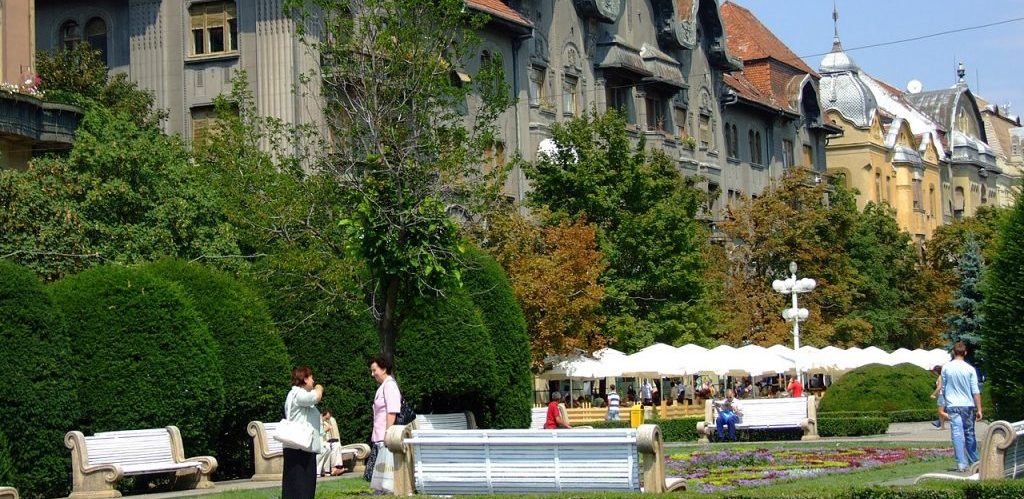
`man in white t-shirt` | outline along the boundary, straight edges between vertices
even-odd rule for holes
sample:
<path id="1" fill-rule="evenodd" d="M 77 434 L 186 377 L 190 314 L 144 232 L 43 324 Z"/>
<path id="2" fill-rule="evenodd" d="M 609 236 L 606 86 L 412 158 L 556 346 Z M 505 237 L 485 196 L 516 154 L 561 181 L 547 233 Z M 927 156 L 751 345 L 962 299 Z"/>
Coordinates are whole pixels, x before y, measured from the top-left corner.
<path id="1" fill-rule="evenodd" d="M 979 460 L 975 430 L 975 422 L 982 420 L 982 408 L 977 373 L 974 367 L 964 361 L 968 347 L 962 342 L 956 342 L 952 352 L 954 359 L 943 366 L 941 370 L 941 383 L 945 405 L 944 409 L 950 424 L 952 444 L 959 472 L 966 471 L 971 465 Z"/>
<path id="2" fill-rule="evenodd" d="M 606 420 L 611 421 L 618 421 L 619 417 L 620 397 L 616 390 L 615 385 L 611 385 L 607 394 L 608 410 Z"/>

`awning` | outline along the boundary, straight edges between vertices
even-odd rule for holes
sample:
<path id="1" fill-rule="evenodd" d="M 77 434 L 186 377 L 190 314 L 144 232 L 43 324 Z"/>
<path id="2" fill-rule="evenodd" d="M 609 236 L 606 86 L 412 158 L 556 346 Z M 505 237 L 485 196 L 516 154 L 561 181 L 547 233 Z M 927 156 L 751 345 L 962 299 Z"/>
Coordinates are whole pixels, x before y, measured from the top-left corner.
<path id="1" fill-rule="evenodd" d="M 679 62 L 650 44 L 644 43 L 639 52 L 646 70 L 653 75 L 643 78 L 643 82 L 656 84 L 668 87 L 673 90 L 686 89 L 687 85 L 681 72 Z"/>
<path id="2" fill-rule="evenodd" d="M 638 49 L 629 45 L 624 39 L 616 35 L 612 37 L 606 37 L 597 43 L 598 68 L 623 73 L 627 76 L 635 78 L 646 78 L 654 75 L 646 67 Z"/>

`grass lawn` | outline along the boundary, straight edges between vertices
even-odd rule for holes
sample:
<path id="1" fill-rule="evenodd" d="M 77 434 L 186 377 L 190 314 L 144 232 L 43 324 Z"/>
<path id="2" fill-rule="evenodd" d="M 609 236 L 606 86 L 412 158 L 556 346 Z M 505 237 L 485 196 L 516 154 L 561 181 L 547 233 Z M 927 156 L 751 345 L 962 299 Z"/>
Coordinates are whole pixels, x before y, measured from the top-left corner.
<path id="1" fill-rule="evenodd" d="M 701 493 L 692 490 L 671 495 L 683 499 L 736 497 L 766 498 L 771 497 L 792 499 L 799 497 L 813 497 L 819 494 L 826 495 L 856 487 L 908 483 L 923 473 L 944 471 L 954 465 L 951 458 L 943 457 L 937 458 L 933 457 L 882 465 L 872 468 L 841 473 L 819 475 L 811 478 L 795 478 L 752 487 L 742 487 L 723 492 Z M 916 448 L 949 447 L 941 443 L 873 442 L 765 442 L 757 444 L 729 445 L 712 444 L 708 447 L 697 444 L 672 444 L 666 452 L 671 455 L 707 449 L 711 450 L 728 449 L 732 451 L 740 451 L 758 449 L 785 450 L 802 450 L 826 447 L 839 449 L 859 447 L 888 448 L 912 447 Z M 317 498 L 338 498 L 369 494 L 368 484 L 358 477 L 318 482 Z M 280 497 L 280 488 L 251 491 L 228 492 L 204 497 L 215 499 L 275 499 Z M 586 493 L 566 493 L 535 496 L 557 498 L 599 498 L 628 497 L 634 494 Z M 931 482 L 923 487 L 945 489 L 962 487 L 960 483 L 944 482 Z M 511 495 L 481 496 L 507 498 Z"/>

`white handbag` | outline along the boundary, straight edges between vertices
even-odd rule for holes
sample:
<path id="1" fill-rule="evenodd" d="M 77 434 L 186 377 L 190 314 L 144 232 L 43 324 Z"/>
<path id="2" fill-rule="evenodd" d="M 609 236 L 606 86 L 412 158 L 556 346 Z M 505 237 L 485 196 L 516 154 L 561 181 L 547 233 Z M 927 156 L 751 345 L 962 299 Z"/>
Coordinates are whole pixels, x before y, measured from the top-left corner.
<path id="1" fill-rule="evenodd" d="M 281 443 L 283 447 L 309 452 L 313 452 L 313 445 L 314 431 L 311 425 L 303 422 L 296 422 L 289 419 L 282 419 L 279 423 L 274 434 L 273 438 Z M 291 394 L 290 393 L 286 401 L 286 409 L 290 414 L 291 406 Z"/>

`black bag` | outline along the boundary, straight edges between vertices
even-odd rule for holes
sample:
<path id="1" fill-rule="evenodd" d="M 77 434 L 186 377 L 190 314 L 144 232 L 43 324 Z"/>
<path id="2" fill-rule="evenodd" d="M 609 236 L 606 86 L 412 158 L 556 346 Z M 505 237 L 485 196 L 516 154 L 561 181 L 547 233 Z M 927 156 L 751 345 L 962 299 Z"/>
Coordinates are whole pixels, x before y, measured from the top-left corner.
<path id="1" fill-rule="evenodd" d="M 407 425 L 413 422 L 416 418 L 416 414 L 409 404 L 407 404 L 403 396 L 403 399 L 401 403 L 400 412 L 396 415 L 395 424 L 402 425 Z"/>
<path id="2" fill-rule="evenodd" d="M 378 454 L 380 448 L 375 444 L 371 444 L 371 448 L 370 452 L 365 461 L 365 469 L 363 475 L 363 479 L 368 482 L 370 482 L 372 478 L 373 471 Z"/>

